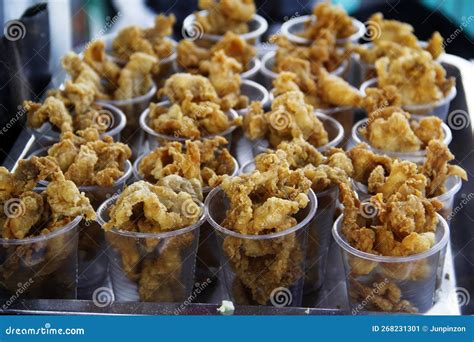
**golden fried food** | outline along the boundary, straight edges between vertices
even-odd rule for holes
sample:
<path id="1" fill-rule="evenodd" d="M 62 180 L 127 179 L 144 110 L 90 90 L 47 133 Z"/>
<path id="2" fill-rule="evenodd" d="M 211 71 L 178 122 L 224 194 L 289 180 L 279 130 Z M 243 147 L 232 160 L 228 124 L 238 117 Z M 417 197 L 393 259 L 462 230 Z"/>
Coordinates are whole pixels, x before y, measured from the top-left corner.
<path id="1" fill-rule="evenodd" d="M 176 20 L 175 16 L 172 14 L 168 16 L 161 14 L 155 17 L 154 27 L 145 29 L 135 26 L 130 26 L 120 30 L 112 44 L 113 54 L 123 61 L 128 61 L 133 54 L 137 52 L 145 53 L 154 57 L 159 60 L 170 56 L 173 52 L 173 43 L 167 38 L 173 34 L 173 26 Z"/>
<path id="2" fill-rule="evenodd" d="M 202 28 L 205 33 L 212 34 L 222 35 L 229 31 L 239 34 L 245 33 L 249 31 L 248 23 L 252 18 L 256 12 L 256 8 L 253 0 L 199 0 L 198 4 L 199 8 L 208 11 L 207 15 L 200 15 L 199 13 L 195 13 L 197 22 Z"/>
<path id="3" fill-rule="evenodd" d="M 424 104 L 436 102 L 447 96 L 456 83 L 453 77 L 447 78 L 445 69 L 438 63 L 434 61 L 429 53 L 423 51 L 406 55 L 402 55 L 395 59 L 391 59 L 384 57 L 377 60 L 375 64 L 378 80 L 378 86 L 383 87 L 390 85 L 395 86 L 401 95 L 401 100 L 403 105 L 409 105 Z"/>
<path id="4" fill-rule="evenodd" d="M 219 101 L 217 93 L 209 79 L 203 76 L 184 73 L 177 73 L 168 78 L 165 83 L 163 88 L 159 91 L 159 95 L 165 96 L 173 103 L 181 104 L 187 97 L 194 102 L 201 102 L 208 101 L 217 103 Z"/>
<path id="5" fill-rule="evenodd" d="M 112 138 L 107 135 L 101 140 L 97 132 L 88 131 L 90 132 L 81 132 L 85 137 L 75 135 L 71 133 L 66 133 L 61 136 L 61 140 L 48 149 L 48 155 L 54 158 L 63 172 L 67 180 L 73 181 L 77 186 L 90 185 L 97 185 L 101 187 L 110 187 L 114 185 L 115 181 L 124 175 L 125 163 L 131 156 L 131 149 L 126 145 L 119 142 L 114 142 Z"/>
<path id="6" fill-rule="evenodd" d="M 356 28 L 353 25 L 352 20 L 341 6 L 332 5 L 330 2 L 320 2 L 313 9 L 313 15 L 317 18 L 306 23 L 304 31 L 299 34 L 305 38 L 316 41 L 323 35 L 325 30 L 329 30 L 339 39 L 347 38 L 356 32 Z"/>
<path id="7" fill-rule="evenodd" d="M 201 141 L 186 141 L 185 145 L 178 142 L 170 142 L 157 148 L 143 158 L 138 167 L 139 171 L 146 181 L 154 183 L 162 179 L 168 175 L 175 174 L 190 180 L 198 180 L 202 187 L 210 186 L 210 180 L 213 179 L 212 185 L 216 186 L 222 175 L 230 175 L 235 171 L 235 167 L 233 159 L 228 149 L 224 147 L 227 143 L 226 139 L 221 136 Z"/>
<path id="8" fill-rule="evenodd" d="M 246 136 L 251 139 L 256 139 L 266 137 L 269 141 L 271 146 L 275 147 L 283 141 L 289 141 L 295 138 L 301 137 L 316 147 L 322 146 L 328 143 L 328 134 L 325 129 L 322 122 L 318 119 L 313 110 L 313 107 L 305 102 L 303 93 L 299 91 L 292 91 L 280 95 L 276 97 L 269 112 L 265 113 L 259 104 L 255 103 L 251 105 L 250 111 L 246 114 L 243 121 L 243 125 Z"/>

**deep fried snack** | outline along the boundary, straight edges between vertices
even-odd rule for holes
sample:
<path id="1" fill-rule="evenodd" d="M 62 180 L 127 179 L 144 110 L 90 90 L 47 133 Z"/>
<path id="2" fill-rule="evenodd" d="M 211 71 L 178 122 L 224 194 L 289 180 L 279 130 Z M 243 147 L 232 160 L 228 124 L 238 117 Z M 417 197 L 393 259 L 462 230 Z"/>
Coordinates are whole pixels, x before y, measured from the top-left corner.
<path id="1" fill-rule="evenodd" d="M 201 102 L 208 101 L 216 103 L 219 101 L 217 93 L 212 84 L 207 78 L 199 75 L 193 75 L 185 73 L 177 73 L 166 80 L 163 88 L 159 90 L 159 95 L 166 96 L 173 103 L 181 104 L 187 97 L 194 102 Z"/>
<path id="2" fill-rule="evenodd" d="M 147 181 L 154 183 L 171 174 L 175 174 L 190 180 L 194 179 L 199 181 L 203 187 L 209 186 L 210 180 L 213 179 L 213 186 L 218 185 L 219 176 L 233 174 L 235 166 L 233 159 L 227 148 L 223 147 L 227 144 L 227 140 L 221 136 L 201 141 L 186 141 L 185 146 L 178 142 L 170 142 L 157 148 L 143 158 L 139 165 L 139 171 Z"/>
<path id="3" fill-rule="evenodd" d="M 256 8 L 253 0 L 199 0 L 198 5 L 200 9 L 207 10 L 208 14 L 204 16 L 197 13 L 195 13 L 197 22 L 202 28 L 205 33 L 222 35 L 229 31 L 239 34 L 245 33 L 249 31 L 248 23 L 252 18 L 256 12 Z"/>
<path id="4" fill-rule="evenodd" d="M 295 138 L 302 137 L 314 146 L 319 147 L 328 143 L 328 135 L 322 123 L 313 112 L 313 107 L 305 102 L 303 93 L 299 91 L 293 91 L 282 94 L 275 98 L 272 104 L 271 111 L 265 113 L 259 103 L 252 103 L 250 110 L 244 117 L 243 124 L 246 136 L 252 139 L 256 139 L 266 137 L 269 141 L 271 146 L 275 147 L 283 141 L 289 141 Z"/>
<path id="5" fill-rule="evenodd" d="M 131 149 L 126 145 L 119 142 L 114 142 L 112 138 L 107 136 L 100 140 L 98 133 L 90 132 L 80 132 L 84 137 L 68 133 L 63 134 L 60 141 L 52 146 L 48 151 L 48 155 L 54 158 L 65 175 L 66 179 L 73 181 L 77 186 L 90 185 L 97 185 L 101 187 L 110 187 L 114 185 L 115 181 L 124 175 L 125 163 L 131 156 Z"/>
<path id="6" fill-rule="evenodd" d="M 378 86 L 383 87 L 390 85 L 395 86 L 401 95 L 401 100 L 403 105 L 425 104 L 436 102 L 447 96 L 455 84 L 455 78 L 451 77 L 447 78 L 445 69 L 438 63 L 434 61 L 429 53 L 423 51 L 406 55 L 402 55 L 395 59 L 391 59 L 384 57 L 377 60 L 375 64 L 378 80 Z"/>
<path id="7" fill-rule="evenodd" d="M 112 44 L 113 54 L 124 61 L 128 61 L 133 54 L 137 52 L 141 52 L 155 57 L 159 60 L 170 56 L 173 52 L 173 45 L 170 39 L 166 39 L 173 34 L 173 26 L 176 20 L 175 16 L 172 14 L 168 16 L 161 14 L 155 17 L 154 27 L 145 29 L 135 26 L 130 26 L 120 30 Z"/>
<path id="8" fill-rule="evenodd" d="M 352 19 L 341 6 L 332 5 L 330 2 L 320 2 L 313 9 L 313 15 L 317 18 L 306 23 L 304 31 L 299 34 L 305 38 L 316 41 L 318 39 L 323 35 L 325 30 L 329 30 L 339 39 L 347 38 L 357 31 L 352 22 Z"/>

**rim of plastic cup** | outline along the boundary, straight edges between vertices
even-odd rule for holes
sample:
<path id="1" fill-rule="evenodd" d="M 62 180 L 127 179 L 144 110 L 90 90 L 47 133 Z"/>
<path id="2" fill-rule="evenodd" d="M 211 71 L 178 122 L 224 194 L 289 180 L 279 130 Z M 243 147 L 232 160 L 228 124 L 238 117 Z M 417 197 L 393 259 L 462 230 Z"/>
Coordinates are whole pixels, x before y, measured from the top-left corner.
<path id="1" fill-rule="evenodd" d="M 254 57 L 250 60 L 249 64 L 249 68 L 245 71 L 240 74 L 241 78 L 248 79 L 246 78 L 250 78 L 256 75 L 260 69 L 261 67 L 261 62 L 259 58 L 255 57 Z"/>
<path id="2" fill-rule="evenodd" d="M 387 263 L 394 263 L 411 262 L 426 258 L 431 256 L 438 252 L 445 247 L 449 239 L 449 227 L 445 219 L 438 213 L 436 214 L 439 221 L 436 229 L 443 229 L 443 234 L 440 240 L 428 250 L 424 252 L 407 256 L 401 257 L 385 256 L 377 255 L 361 251 L 351 246 L 339 232 L 342 228 L 342 222 L 344 214 L 341 214 L 334 223 L 332 230 L 332 234 L 337 244 L 348 253 L 363 259 L 376 262 Z"/>
<path id="3" fill-rule="evenodd" d="M 428 111 L 444 105 L 452 101 L 457 94 L 456 86 L 452 86 L 452 87 L 448 94 L 441 99 L 435 102 L 431 103 L 424 104 L 408 105 L 402 105 L 402 108 L 408 112 L 415 111 L 427 110 Z M 372 78 L 362 83 L 360 87 L 360 91 L 364 97 L 366 94 L 366 89 L 370 87 L 378 87 L 378 78 Z"/>
<path id="4" fill-rule="evenodd" d="M 278 77 L 278 73 L 274 72 L 268 65 L 268 63 L 273 61 L 275 57 L 276 53 L 276 51 L 271 51 L 269 52 L 268 52 L 262 57 L 260 70 L 264 75 L 265 76 L 269 78 L 274 79 Z M 328 73 L 331 75 L 340 77 L 346 70 L 349 64 L 349 63 L 348 59 L 344 59 L 336 69 Z"/>
<path id="5" fill-rule="evenodd" d="M 395 151 L 381 150 L 372 146 L 368 140 L 360 134 L 360 129 L 363 127 L 367 127 L 368 123 L 368 119 L 366 118 L 359 121 L 353 126 L 352 131 L 352 138 L 356 144 L 363 142 L 369 145 L 371 150 L 378 154 L 385 154 L 395 158 L 404 159 L 412 157 L 424 157 L 426 154 L 426 149 L 416 151 L 408 152 L 399 152 Z M 441 127 L 445 136 L 441 142 L 447 146 L 451 143 L 452 139 L 452 133 L 449 127 L 442 121 Z M 415 115 L 411 114 L 411 119 L 420 120 L 425 116 Z"/>
<path id="6" fill-rule="evenodd" d="M 196 229 L 200 227 L 204 222 L 206 218 L 206 212 L 204 206 L 202 202 L 195 199 L 193 201 L 200 206 L 202 212 L 197 222 L 192 225 L 175 230 L 166 232 L 156 233 L 150 233 L 136 232 L 126 231 L 114 228 L 107 230 L 103 230 L 107 233 L 112 233 L 117 234 L 123 236 L 134 238 L 145 238 L 163 239 L 180 235 L 187 233 Z M 102 216 L 105 212 L 117 199 L 117 197 L 112 197 L 103 202 L 99 207 L 96 213 L 96 220 L 103 228 L 105 221 Z"/>
<path id="7" fill-rule="evenodd" d="M 270 98 L 269 93 L 265 87 L 256 82 L 251 80 L 250 80 L 245 79 L 241 80 L 241 89 L 243 84 L 253 89 L 254 94 L 259 92 L 262 98 L 263 99 L 257 102 L 260 102 L 263 106 L 267 105 L 270 100 Z M 241 109 L 235 111 L 240 115 L 243 115 L 249 111 L 249 107 Z M 249 101 L 252 102 L 254 101 Z"/>
<path id="8" fill-rule="evenodd" d="M 178 137 L 162 134 L 155 131 L 147 124 L 147 119 L 149 112 L 149 108 L 146 108 L 140 116 L 139 121 L 141 128 L 147 133 L 157 138 L 160 138 L 165 140 L 185 142 L 187 140 L 191 140 L 188 138 Z M 237 127 L 236 125 L 232 125 L 227 129 L 225 131 L 214 134 L 207 135 L 197 139 L 191 139 L 194 140 L 199 140 L 212 138 L 216 136 L 225 136 L 232 133 Z M 236 111 L 232 109 L 225 112 L 230 119 L 235 119 L 239 117 Z M 171 104 L 167 99 L 166 101 L 162 101 L 155 104 L 158 106 L 167 106 Z"/>
<path id="9" fill-rule="evenodd" d="M 292 27 L 295 25 L 308 22 L 309 21 L 316 21 L 317 17 L 313 15 L 306 15 L 298 17 L 289 20 L 282 24 L 281 29 L 282 34 L 288 38 L 291 42 L 299 44 L 310 45 L 312 40 L 299 36 L 290 32 Z M 351 18 L 353 26 L 356 28 L 356 32 L 350 36 L 346 38 L 340 38 L 336 39 L 336 44 L 340 45 L 344 44 L 348 42 L 356 42 L 365 34 L 366 30 L 365 25 L 361 22 L 355 18 Z"/>
<path id="10" fill-rule="evenodd" d="M 116 117 L 118 120 L 118 124 L 113 128 L 100 134 L 100 137 L 109 136 L 113 136 L 119 133 L 123 130 L 126 125 L 126 117 L 123 111 L 109 103 L 104 103 L 97 100 L 95 103 L 105 108 L 114 113 L 114 121 Z M 45 123 L 39 128 L 31 129 L 35 136 L 39 135 L 42 137 L 49 138 L 49 140 L 55 140 L 55 141 L 60 139 L 60 133 L 58 132 L 54 135 L 49 134 L 40 132 L 43 126 L 49 123 Z"/>
<path id="11" fill-rule="evenodd" d="M 220 186 L 213 189 L 207 196 L 205 200 L 205 205 L 206 217 L 208 221 L 214 228 L 222 233 L 238 238 L 248 239 L 253 240 L 263 240 L 272 239 L 284 236 L 297 231 L 304 227 L 312 220 L 316 213 L 318 204 L 316 195 L 312 189 L 309 189 L 308 194 L 310 207 L 309 212 L 301 222 L 294 226 L 285 230 L 279 232 L 263 235 L 253 235 L 243 234 L 235 232 L 223 227 L 214 220 L 209 213 L 209 204 L 211 200 L 215 197 L 217 193 L 223 191 Z"/>
<path id="12" fill-rule="evenodd" d="M 103 104 L 108 104 L 118 107 L 116 106 L 121 106 L 132 105 L 141 102 L 148 101 L 154 96 L 157 91 L 157 87 L 154 81 L 152 81 L 152 85 L 148 91 L 143 95 L 135 97 L 131 99 L 121 100 L 99 100 L 96 102 L 102 105 Z"/>
<path id="13" fill-rule="evenodd" d="M 459 191 L 462 186 L 462 179 L 458 176 L 454 175 L 450 175 L 447 179 L 451 179 L 450 178 L 455 180 L 454 184 L 444 193 L 438 196 L 434 197 L 432 198 L 434 198 L 442 202 L 443 202 L 452 197 Z M 353 179 L 352 178 L 352 183 L 355 189 L 360 192 L 364 193 L 366 195 L 371 196 L 368 191 L 368 187 L 364 184 Z"/>
<path id="14" fill-rule="evenodd" d="M 144 154 L 140 155 L 135 161 L 133 164 L 133 173 L 134 177 L 138 180 L 145 180 L 143 176 L 139 171 L 139 165 L 144 157 L 150 154 L 152 151 L 151 152 Z M 232 159 L 233 162 L 234 166 L 233 172 L 228 176 L 236 176 L 240 170 L 239 165 L 237 161 L 233 156 Z M 212 187 L 208 186 L 206 186 L 202 188 L 202 190 L 203 194 L 208 192 L 211 191 Z"/>
<path id="15" fill-rule="evenodd" d="M 68 232 L 76 227 L 82 219 L 82 216 L 77 216 L 71 221 L 65 225 L 61 228 L 53 231 L 45 235 L 43 235 L 32 237 L 20 239 L 10 239 L 0 238 L 0 244 L 5 245 L 21 245 L 34 243 L 41 242 L 48 240 L 57 236 Z"/>
<path id="16" fill-rule="evenodd" d="M 257 23 L 257 27 L 255 30 L 242 34 L 238 34 L 242 39 L 247 40 L 254 39 L 264 34 L 268 28 L 268 22 L 261 16 L 255 13 L 252 18 L 249 22 L 253 21 Z M 192 27 L 196 19 L 196 15 L 194 13 L 187 16 L 184 20 L 182 26 L 183 30 L 186 30 L 187 27 Z M 200 38 L 205 40 L 209 40 L 215 42 L 220 41 L 223 37 L 223 35 L 209 34 L 203 32 Z M 202 10 L 197 13 L 201 16 L 207 16 L 208 12 L 207 10 Z"/>

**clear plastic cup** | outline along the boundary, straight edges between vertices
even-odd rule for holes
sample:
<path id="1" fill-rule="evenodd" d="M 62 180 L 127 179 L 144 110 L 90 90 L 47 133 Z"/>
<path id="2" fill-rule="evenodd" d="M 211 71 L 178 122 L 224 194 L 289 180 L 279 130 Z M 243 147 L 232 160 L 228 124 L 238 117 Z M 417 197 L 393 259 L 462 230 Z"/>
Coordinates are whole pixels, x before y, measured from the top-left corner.
<path id="1" fill-rule="evenodd" d="M 118 108 L 113 105 L 104 103 L 96 102 L 104 108 L 98 113 L 100 114 L 107 115 L 107 120 L 108 128 L 105 132 L 101 134 L 101 138 L 106 135 L 112 136 L 117 142 L 121 137 L 121 133 L 124 129 L 127 121 L 126 117 L 122 111 Z M 60 141 L 60 131 L 48 122 L 46 122 L 39 128 L 31 128 L 29 129 L 34 136 L 37 141 L 42 141 L 46 143 L 54 143 Z"/>
<path id="2" fill-rule="evenodd" d="M 196 23 L 196 14 L 190 14 L 183 20 L 183 32 L 188 32 L 188 35 L 192 35 L 197 43 L 205 46 L 209 46 L 215 44 L 223 38 L 223 35 L 209 34 L 203 32 L 203 28 L 200 24 Z M 253 18 L 248 22 L 249 32 L 243 34 L 239 34 L 240 37 L 253 45 L 257 45 L 261 42 L 261 38 L 268 28 L 268 23 L 263 17 L 257 14 L 254 14 Z M 208 15 L 208 10 L 202 10 L 197 13 L 203 17 Z"/>
<path id="3" fill-rule="evenodd" d="M 199 238 L 199 228 L 205 220 L 205 214 L 203 209 L 201 216 L 195 224 L 178 230 L 160 233 L 143 233 L 119 230 L 114 228 L 104 233 L 107 243 L 107 253 L 109 260 L 109 270 L 116 301 L 125 302 L 145 301 L 150 302 L 183 302 L 190 296 L 194 283 L 194 273 L 197 247 Z M 109 219 L 109 208 L 115 202 L 117 198 L 110 198 L 101 205 L 97 212 L 97 219 L 102 227 Z"/>
<path id="4" fill-rule="evenodd" d="M 314 41 L 305 38 L 300 35 L 304 30 L 306 24 L 311 21 L 315 22 L 318 19 L 313 15 L 306 15 L 304 16 L 300 16 L 289 20 L 282 24 L 281 29 L 282 34 L 289 40 L 293 43 L 308 46 Z M 353 18 L 352 17 L 352 22 L 354 27 L 356 28 L 356 32 L 350 36 L 346 38 L 340 38 L 335 41 L 338 46 L 343 46 L 349 43 L 357 43 L 361 37 L 365 34 L 366 30 L 365 25 L 361 22 Z"/>
<path id="5" fill-rule="evenodd" d="M 377 154 L 384 154 L 393 158 L 397 158 L 401 160 L 405 160 L 410 161 L 417 164 L 423 164 L 426 158 L 426 149 L 410 152 L 398 152 L 381 150 L 376 148 L 372 146 L 366 138 L 360 133 L 361 129 L 367 127 L 368 123 L 368 119 L 364 119 L 357 122 L 352 129 L 352 139 L 355 145 L 356 144 L 363 142 L 368 144 L 370 150 Z M 444 135 L 443 144 L 448 145 L 452 142 L 452 134 L 450 128 L 444 123 L 442 123 L 442 128 Z M 412 115 L 410 119 L 420 120 L 422 117 L 416 115 Z"/>
<path id="6" fill-rule="evenodd" d="M 449 228 L 444 218 L 438 215 L 439 222 L 435 234 L 435 245 L 426 252 L 404 257 L 393 257 L 370 254 L 356 249 L 348 243 L 342 233 L 342 226 L 343 214 L 336 221 L 332 230 L 333 236 L 341 250 L 344 266 L 349 303 L 353 314 L 368 311 L 403 312 L 426 312 L 434 305 L 436 279 L 441 255 L 446 248 L 449 238 Z"/>
<path id="7" fill-rule="evenodd" d="M 320 289 L 324 281 L 326 272 L 327 261 L 327 257 L 331 240 L 331 230 L 333 225 L 339 191 L 337 186 L 334 185 L 323 191 L 315 192 L 317 198 L 318 206 L 317 212 L 309 225 L 306 258 L 305 267 L 306 265 L 304 288 L 304 294 L 311 293 Z M 255 163 L 253 160 L 244 164 L 239 171 L 239 174 L 250 173 L 255 170 Z"/>
<path id="8" fill-rule="evenodd" d="M 342 148 L 345 148 L 347 144 L 351 137 L 351 131 L 354 124 L 354 116 L 355 116 L 354 112 L 356 108 L 352 107 L 335 107 L 331 108 L 319 108 L 315 110 L 329 116 L 333 118 L 339 122 L 342 126 L 344 130 L 344 137 L 342 145 Z"/>
<path id="9" fill-rule="evenodd" d="M 267 90 L 263 86 L 256 82 L 249 80 L 241 80 L 241 94 L 247 96 L 249 99 L 249 103 L 256 101 L 261 103 L 264 108 L 269 102 L 269 94 Z M 242 109 L 236 110 L 239 115 L 244 115 L 249 112 L 249 108 Z"/>
<path id="10" fill-rule="evenodd" d="M 274 71 L 275 59 L 276 51 L 271 51 L 266 53 L 262 58 L 260 71 L 262 75 L 263 81 L 263 85 L 268 89 L 273 89 L 273 80 L 278 77 L 278 73 Z M 349 60 L 345 58 L 341 63 L 336 69 L 330 72 L 331 75 L 337 76 L 342 78 L 347 79 L 349 66 Z"/>
<path id="11" fill-rule="evenodd" d="M 308 230 L 317 210 L 317 198 L 311 189 L 308 194 L 310 201 L 306 208 L 300 210 L 295 217 L 299 223 L 295 226 L 280 232 L 264 235 L 245 235 L 227 229 L 219 224 L 225 219 L 226 212 L 229 208 L 229 201 L 222 189 L 219 187 L 212 190 L 206 198 L 205 203 L 207 220 L 215 230 L 220 257 L 221 273 L 218 275 L 222 277 L 229 297 L 235 303 L 245 305 L 264 305 L 268 304 L 281 307 L 286 306 L 300 306 L 302 301 L 305 267 L 305 257 Z M 270 261 L 279 256 L 283 257 L 278 261 L 283 264 L 288 263 L 286 272 Z M 252 292 L 247 286 L 253 283 L 260 282 L 266 289 L 256 286 Z M 244 254 L 242 245 L 247 246 L 252 256 Z M 261 266 L 268 261 L 268 266 Z"/>
<path id="12" fill-rule="evenodd" d="M 80 221 L 78 229 L 79 236 L 78 243 L 78 294 L 81 299 L 90 298 L 93 291 L 103 283 L 107 275 L 107 258 L 105 254 L 105 242 L 103 230 L 97 222 L 93 221 Z M 130 162 L 126 161 L 123 175 L 117 179 L 112 187 L 101 187 L 96 185 L 88 186 L 80 186 L 77 188 L 87 196 L 94 210 L 97 210 L 102 203 L 109 198 L 119 194 L 123 189 L 132 172 L 132 166 Z M 46 156 L 49 147 L 45 147 L 32 153 L 29 157 L 34 155 L 39 156 Z M 47 187 L 48 181 L 39 181 L 39 187 Z"/>
<path id="13" fill-rule="evenodd" d="M 403 105 L 402 108 L 411 114 L 420 115 L 420 116 L 433 115 L 439 117 L 441 120 L 446 121 L 451 101 L 456 97 L 457 91 L 455 86 L 453 86 L 448 94 L 442 99 L 434 103 L 423 104 L 415 105 Z M 378 85 L 377 78 L 373 78 L 361 84 L 360 90 L 364 96 L 365 94 L 365 90 L 370 87 L 377 87 Z"/>
<path id="14" fill-rule="evenodd" d="M 132 150 L 133 156 L 134 158 L 139 155 L 142 149 L 143 139 L 143 135 L 139 125 L 139 119 L 140 115 L 149 105 L 152 100 L 155 96 L 158 88 L 153 84 L 149 91 L 143 95 L 132 99 L 122 100 L 116 100 L 98 101 L 99 104 L 109 104 L 118 108 L 124 112 L 126 117 L 126 125 L 121 134 L 121 141 L 127 143 Z"/>
<path id="15" fill-rule="evenodd" d="M 177 136 L 172 136 L 159 133 L 153 130 L 148 124 L 149 107 L 141 113 L 139 120 L 141 128 L 145 133 L 146 137 L 145 137 L 148 144 L 148 148 L 150 151 L 154 149 L 160 145 L 160 143 L 172 141 L 178 141 L 184 143 L 189 138 L 184 138 Z M 229 143 L 229 148 L 231 143 L 232 133 L 237 127 L 236 125 L 233 125 L 221 133 L 209 135 L 202 136 L 201 140 L 202 139 L 207 139 L 212 138 L 216 136 L 222 136 L 226 138 Z M 235 120 L 238 116 L 237 111 L 231 109 L 225 112 L 228 117 L 231 121 Z M 164 106 L 168 107 L 172 104 L 168 101 L 163 101 L 156 104 L 159 106 Z"/>
<path id="16" fill-rule="evenodd" d="M 329 142 L 325 145 L 316 148 L 319 152 L 323 153 L 331 148 L 340 146 L 343 140 L 344 136 L 344 130 L 341 124 L 337 121 L 331 117 L 325 114 L 321 113 L 315 111 L 315 115 L 321 120 L 323 124 L 325 129 L 328 133 Z M 267 149 L 272 148 L 269 144 L 268 140 L 264 139 L 256 139 L 252 145 L 253 158 L 259 154 L 265 152 Z"/>
<path id="17" fill-rule="evenodd" d="M 78 225 L 82 218 L 77 217 L 61 228 L 55 230 L 48 234 L 24 239 L 0 239 L 0 256 L 1 260 L 0 269 L 0 297 L 7 300 L 26 299 L 76 299 L 77 283 L 77 267 Z"/>
<path id="18" fill-rule="evenodd" d="M 247 79 L 253 81 L 257 81 L 258 74 L 260 70 L 261 66 L 261 62 L 257 57 L 253 57 L 249 62 L 246 68 L 243 68 L 247 71 L 245 71 L 240 74 L 242 80 L 243 79 Z M 178 72 L 186 72 L 186 70 L 178 64 L 178 63 L 177 59 L 174 63 L 174 69 Z"/>

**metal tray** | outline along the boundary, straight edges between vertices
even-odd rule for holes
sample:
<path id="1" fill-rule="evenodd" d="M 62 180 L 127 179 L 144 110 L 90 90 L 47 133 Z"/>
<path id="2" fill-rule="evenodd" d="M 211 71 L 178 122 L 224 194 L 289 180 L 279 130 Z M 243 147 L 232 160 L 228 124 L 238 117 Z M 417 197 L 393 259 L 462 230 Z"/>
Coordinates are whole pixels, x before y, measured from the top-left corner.
<path id="1" fill-rule="evenodd" d="M 323 286 L 316 295 L 303 299 L 306 307 L 296 308 L 285 308 L 254 306 L 240 306 L 236 308 L 235 314 L 249 315 L 343 315 L 352 314 L 348 306 L 344 275 L 342 271 L 342 261 L 336 245 L 333 240 L 329 253 L 326 279 Z M 175 314 L 182 303 L 167 304 L 157 303 L 123 303 L 115 302 L 105 307 L 99 307 L 91 300 L 18 300 L 2 313 L 9 314 L 95 314 L 130 315 Z M 467 93 L 474 90 L 474 66 L 469 62 L 457 56 L 447 54 L 442 57 L 442 61 L 450 76 L 456 76 L 457 96 L 451 104 L 450 110 L 460 109 L 473 114 L 474 99 L 465 97 Z M 461 311 L 457 301 L 452 299 L 456 294 L 456 277 L 452 245 L 448 244 L 447 254 L 445 259 L 444 274 L 440 288 L 436 295 L 436 304 L 428 314 L 460 315 Z M 179 313 L 193 315 L 211 315 L 218 314 L 217 309 L 221 300 L 226 299 L 220 283 L 216 277 L 204 294 L 197 298 L 196 302 L 179 309 Z M 26 130 L 20 134 L 4 164 L 8 169 L 13 169 L 19 159 L 23 158 L 30 152 L 37 148 L 35 140 Z M 462 130 L 454 132 L 454 139 L 450 147 L 456 156 L 469 154 L 473 147 L 471 125 Z M 235 137 L 232 151 L 241 165 L 251 157 L 250 145 L 241 134 Z M 465 221 L 455 220 L 451 224 L 451 238 L 464 234 L 468 227 Z M 461 192 L 474 192 L 473 186 L 466 181 Z M 462 165 L 470 170 L 474 170 L 474 165 Z M 354 80 L 357 70 L 354 69 L 350 79 Z M 470 272 L 465 267 L 461 272 Z M 105 286 L 111 287 L 108 279 Z"/>

